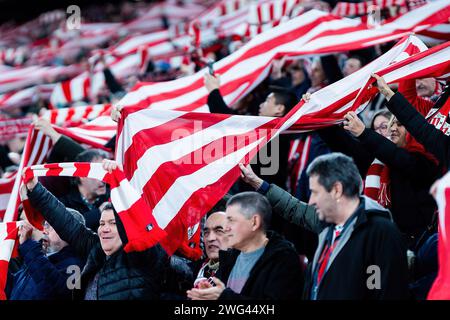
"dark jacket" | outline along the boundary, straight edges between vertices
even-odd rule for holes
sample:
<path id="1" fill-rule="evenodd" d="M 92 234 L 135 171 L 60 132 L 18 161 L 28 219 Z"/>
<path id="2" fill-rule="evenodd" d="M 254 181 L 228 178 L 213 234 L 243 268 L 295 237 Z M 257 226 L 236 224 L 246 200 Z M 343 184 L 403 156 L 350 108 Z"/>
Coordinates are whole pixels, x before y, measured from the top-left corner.
<path id="1" fill-rule="evenodd" d="M 29 239 L 19 246 L 19 251 L 20 255 L 23 259 L 24 263 L 19 271 L 13 275 L 13 281 L 12 290 L 8 300 L 40 300 L 71 299 L 71 291 L 68 289 L 66 281 L 71 274 L 66 272 L 69 266 L 76 265 L 81 269 L 83 265 L 81 261 L 69 245 L 57 252 L 47 257 L 42 250 L 42 246 L 39 242 Z"/>
<path id="2" fill-rule="evenodd" d="M 450 162 L 450 137 L 446 136 L 443 132 L 435 128 L 432 124 L 428 123 L 424 117 L 418 112 L 414 108 L 403 96 L 400 92 L 396 92 L 386 104 L 388 108 L 406 128 L 411 135 L 439 160 L 444 167 L 449 168 Z"/>
<path id="3" fill-rule="evenodd" d="M 408 271 L 406 256 L 406 250 L 398 230 L 390 219 L 389 212 L 367 197 L 361 197 L 359 206 L 355 212 L 356 217 L 342 235 L 330 258 L 330 266 L 319 286 L 317 296 L 317 300 L 366 299 L 408 299 L 407 281 Z M 335 225 L 328 225 L 320 221 L 314 207 L 310 206 L 298 200 L 285 191 L 272 184 L 266 195 L 275 212 L 291 222 L 304 227 L 319 234 L 319 242 L 314 259 L 307 270 L 305 285 L 305 298 L 311 297 L 313 286 L 313 272 L 316 268 L 318 259 L 325 244 L 328 233 Z M 378 266 L 380 271 L 380 289 L 369 289 L 367 284 L 371 275 L 370 266 Z"/>
<path id="4" fill-rule="evenodd" d="M 249 299 L 273 299 L 277 300 L 288 299 L 300 299 L 303 287 L 303 275 L 301 270 L 299 257 L 292 244 L 283 238 L 277 233 L 269 231 L 267 235 L 269 240 L 263 253 L 252 269 L 248 279 L 239 295 L 227 287 L 218 299 L 234 300 Z M 219 252 L 219 268 L 217 277 L 226 284 L 233 267 L 240 252 L 234 249 Z"/>
<path id="5" fill-rule="evenodd" d="M 161 290 L 161 276 L 168 261 L 167 256 L 159 244 L 142 252 L 135 252 L 127 253 L 120 249 L 112 255 L 107 257 L 101 247 L 98 235 L 77 221 L 67 211 L 63 204 L 59 201 L 40 184 L 35 187 L 28 195 L 31 204 L 43 213 L 44 217 L 52 226 L 62 239 L 69 243 L 81 257 L 88 259 L 81 275 L 81 289 L 76 292 L 77 296 L 82 298 L 87 285 L 98 273 L 97 299 L 102 300 L 159 299 Z"/>
<path id="6" fill-rule="evenodd" d="M 411 152 L 403 148 L 398 147 L 391 141 L 372 130 L 367 129 L 355 140 L 342 128 L 335 126 L 328 129 L 322 130 L 320 134 L 323 140 L 335 151 L 340 151 L 352 157 L 356 164 L 362 177 L 366 176 L 369 167 L 375 158 L 384 163 L 389 168 L 391 209 L 394 221 L 408 240 L 408 246 L 413 247 L 415 242 L 431 222 L 436 206 L 435 201 L 429 193 L 429 189 L 434 181 L 439 177 L 440 169 L 434 162 L 421 153 L 417 152 Z"/>

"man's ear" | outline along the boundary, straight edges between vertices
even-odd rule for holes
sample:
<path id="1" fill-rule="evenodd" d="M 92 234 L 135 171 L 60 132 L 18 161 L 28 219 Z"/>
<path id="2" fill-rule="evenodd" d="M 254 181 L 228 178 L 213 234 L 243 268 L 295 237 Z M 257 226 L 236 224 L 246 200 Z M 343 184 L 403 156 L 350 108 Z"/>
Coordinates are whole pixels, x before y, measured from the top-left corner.
<path id="1" fill-rule="evenodd" d="M 262 217 L 258 214 L 256 214 L 252 216 L 252 231 L 255 231 L 261 228 L 262 224 Z"/>
<path id="2" fill-rule="evenodd" d="M 285 108 L 286 109 L 284 105 L 282 104 L 276 104 L 276 115 L 279 116 L 283 116 L 285 112 Z"/>
<path id="3" fill-rule="evenodd" d="M 343 186 L 341 182 L 336 182 L 333 186 L 332 191 L 334 192 L 334 196 L 336 200 L 341 198 L 343 194 Z"/>

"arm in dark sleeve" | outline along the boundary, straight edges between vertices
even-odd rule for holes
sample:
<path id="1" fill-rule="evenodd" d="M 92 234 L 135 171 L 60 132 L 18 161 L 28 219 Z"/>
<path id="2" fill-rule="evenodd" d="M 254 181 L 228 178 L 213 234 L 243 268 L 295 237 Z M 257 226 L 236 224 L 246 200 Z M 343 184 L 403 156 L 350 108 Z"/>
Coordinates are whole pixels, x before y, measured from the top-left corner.
<path id="1" fill-rule="evenodd" d="M 80 257 L 86 258 L 91 249 L 99 242 L 98 236 L 91 230 L 86 228 L 82 223 L 78 222 L 60 201 L 44 187 L 39 182 L 30 193 L 28 190 L 28 195 L 31 205 L 41 212 L 44 217 L 55 230 L 61 239 L 65 241 L 74 248 Z"/>
<path id="2" fill-rule="evenodd" d="M 103 71 L 105 79 L 106 84 L 111 93 L 113 93 L 113 94 L 120 91 L 125 91 L 124 89 L 116 79 L 109 68 L 105 68 Z"/>
<path id="3" fill-rule="evenodd" d="M 71 265 L 77 265 L 81 267 L 80 261 L 74 257 L 69 258 L 64 261 L 64 264 L 59 266 L 59 269 L 53 264 L 49 260 L 43 253 L 41 244 L 35 241 L 29 239 L 19 246 L 19 251 L 25 262 L 28 268 L 28 272 L 33 279 L 40 290 L 39 291 L 43 298 L 53 298 L 59 295 L 65 295 L 69 294 L 69 290 L 67 287 L 66 281 L 70 274 L 66 273 L 66 268 Z"/>
<path id="4" fill-rule="evenodd" d="M 422 115 L 414 109 L 414 108 L 398 91 L 386 104 L 389 110 L 395 115 L 402 125 L 404 125 L 409 133 L 429 151 L 435 155 L 442 164 L 447 165 L 449 164 L 450 143 L 450 138 L 432 125 L 428 123 Z"/>
<path id="5" fill-rule="evenodd" d="M 333 152 L 341 152 L 353 158 L 358 169 L 360 173 L 361 177 L 365 177 L 367 173 L 368 168 L 375 158 L 372 152 L 363 146 L 360 141 L 359 141 L 348 133 L 341 127 L 336 125 L 323 129 L 317 131 L 321 138 L 328 146 Z"/>
<path id="6" fill-rule="evenodd" d="M 211 113 L 230 114 L 236 114 L 236 112 L 232 109 L 228 107 L 223 98 L 219 90 L 220 89 L 216 89 L 212 91 L 211 91 L 207 99 L 207 103 Z"/>
<path id="7" fill-rule="evenodd" d="M 303 227 L 308 230 L 319 234 L 325 226 L 325 224 L 319 220 L 318 216 L 314 207 L 307 204 L 295 198 L 286 191 L 279 187 L 273 184 L 271 184 L 265 195 L 272 207 L 273 211 L 291 223 Z"/>
<path id="8" fill-rule="evenodd" d="M 384 163 L 390 168 L 409 176 L 414 177 L 418 176 L 428 178 L 426 177 L 435 176 L 437 171 L 437 167 L 434 163 L 423 156 L 420 156 L 416 153 L 410 152 L 403 148 L 400 148 L 388 139 L 370 129 L 366 129 L 359 137 L 360 141 L 370 150 L 373 152 L 376 158 Z"/>
<path id="9" fill-rule="evenodd" d="M 326 55 L 328 56 L 323 56 L 320 58 L 322 67 L 323 69 L 329 84 L 331 84 L 342 79 L 343 75 L 336 58 L 334 55 Z"/>
<path id="10" fill-rule="evenodd" d="M 409 295 L 408 290 L 408 272 L 406 252 L 406 248 L 402 245 L 402 241 L 400 233 L 392 223 L 386 222 L 383 227 L 375 231 L 376 235 L 376 239 L 373 244 L 374 248 L 374 260 L 370 264 L 378 267 L 380 280 L 380 289 L 368 290 L 372 293 L 375 300 L 391 300 L 408 299 Z M 377 272 L 377 268 L 368 274 L 368 277 Z"/>
<path id="11" fill-rule="evenodd" d="M 70 138 L 64 135 L 62 135 L 53 147 L 48 158 L 48 162 L 50 163 L 69 162 L 73 162 L 78 154 L 86 150 L 82 146 Z"/>

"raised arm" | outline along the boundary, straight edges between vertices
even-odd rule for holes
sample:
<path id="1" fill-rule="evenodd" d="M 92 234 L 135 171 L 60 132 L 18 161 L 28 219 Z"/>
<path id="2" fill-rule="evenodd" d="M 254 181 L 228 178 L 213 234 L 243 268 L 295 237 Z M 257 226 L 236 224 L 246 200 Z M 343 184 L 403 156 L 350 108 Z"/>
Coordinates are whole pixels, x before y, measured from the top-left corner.
<path id="1" fill-rule="evenodd" d="M 26 187 L 28 191 L 28 197 L 32 206 L 41 212 L 44 217 L 55 230 L 61 238 L 74 248 L 80 257 L 86 258 L 90 251 L 99 241 L 98 236 L 91 230 L 87 228 L 73 217 L 63 204 L 34 178 L 34 179 L 27 183 Z"/>
<path id="2" fill-rule="evenodd" d="M 219 90 L 220 84 L 220 76 L 216 76 L 206 73 L 204 77 L 204 82 L 205 86 L 209 93 L 207 100 L 207 103 L 211 113 L 232 114 L 237 114 L 234 110 L 228 107 L 223 98 Z"/>
<path id="3" fill-rule="evenodd" d="M 406 128 L 411 135 L 429 151 L 432 153 L 445 165 L 449 165 L 450 141 L 450 137 L 446 136 L 443 132 L 437 129 L 432 125 L 428 123 L 424 117 L 417 111 L 414 108 L 399 92 L 395 93 L 389 88 L 383 78 L 377 75 L 373 75 L 377 80 L 377 86 L 380 92 L 381 93 L 386 96 L 388 108 Z"/>
<path id="4" fill-rule="evenodd" d="M 241 176 L 245 182 L 246 182 L 256 189 L 260 193 L 264 194 L 269 201 L 274 211 L 288 221 L 316 233 L 320 233 L 325 226 L 325 224 L 319 220 L 314 207 L 302 202 L 289 194 L 288 192 L 273 184 L 270 185 L 254 174 L 250 166 L 245 167 L 244 165 L 240 164 Z"/>

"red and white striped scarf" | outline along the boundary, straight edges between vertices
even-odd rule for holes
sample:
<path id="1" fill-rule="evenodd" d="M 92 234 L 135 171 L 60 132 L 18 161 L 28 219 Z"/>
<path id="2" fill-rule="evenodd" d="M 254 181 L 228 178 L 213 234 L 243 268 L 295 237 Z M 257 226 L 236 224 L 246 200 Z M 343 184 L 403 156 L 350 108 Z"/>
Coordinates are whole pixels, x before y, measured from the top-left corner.
<path id="1" fill-rule="evenodd" d="M 381 205 L 386 208 L 389 208 L 391 204 L 390 193 L 390 187 L 389 168 L 376 158 L 369 167 L 365 180 L 364 187 L 364 194 L 378 202 Z"/>
<path id="2" fill-rule="evenodd" d="M 408 10 L 407 0 L 370 0 L 362 2 L 356 3 L 342 2 L 338 2 L 334 8 L 332 12 L 337 15 L 342 16 L 362 16 L 367 14 L 375 8 L 380 10 L 392 7 L 401 7 L 404 11 L 404 9 Z"/>
<path id="3" fill-rule="evenodd" d="M 123 172 L 118 168 L 109 173 L 103 169 L 101 163 L 59 163 L 33 166 L 25 169 L 24 183 L 26 183 L 34 177 L 51 176 L 87 177 L 97 179 L 109 184 L 111 188 L 111 199 L 118 216 L 123 224 L 127 238 L 124 244 L 124 249 L 126 252 L 135 251 L 143 251 L 160 242 L 167 234 L 158 225 L 152 215 L 152 210 L 145 202 L 138 192 L 133 188 L 125 177 Z M 25 211 L 27 216 L 31 214 L 29 221 L 34 223 L 35 227 L 40 227 L 44 218 L 37 216 L 40 214 L 31 206 L 27 206 Z"/>
<path id="4" fill-rule="evenodd" d="M 104 150 L 111 151 L 104 146 L 116 133 L 117 127 L 117 123 L 111 120 L 107 109 L 94 120 L 76 127 L 66 128 L 53 126 L 56 131 L 69 137 L 80 143 L 88 145 L 95 148 L 100 148 Z M 35 130 L 31 127 L 28 133 L 18 172 L 22 172 L 23 168 L 35 165 L 45 163 L 48 155 L 52 147 L 52 140 L 41 132 Z M 13 178 L 4 181 L 0 180 L 0 191 L 6 198 L 8 195 L 8 190 L 10 190 L 10 196 L 6 207 L 3 212 L 5 221 L 13 221 L 17 219 L 17 210 L 19 203 L 19 187 L 22 182 L 21 174 L 15 175 L 14 182 L 11 188 L 11 179 Z M 65 109 L 57 109 L 52 114 L 56 116 L 56 119 L 60 118 L 58 115 L 60 111 L 62 116 L 66 117 L 67 122 L 76 117 L 78 113 L 76 110 L 68 109 L 70 111 L 68 116 Z M 82 106 L 80 110 L 86 110 Z M 0 198 L 0 207 L 1 203 L 2 198 Z M 0 216 L 2 211 L 0 209 Z"/>

